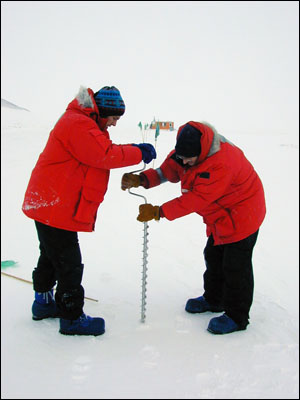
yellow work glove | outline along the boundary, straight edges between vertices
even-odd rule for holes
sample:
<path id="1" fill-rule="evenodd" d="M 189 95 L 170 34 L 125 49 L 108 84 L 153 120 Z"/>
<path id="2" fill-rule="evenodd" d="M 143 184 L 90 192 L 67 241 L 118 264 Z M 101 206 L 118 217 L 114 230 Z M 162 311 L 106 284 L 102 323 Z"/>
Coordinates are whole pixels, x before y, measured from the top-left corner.
<path id="1" fill-rule="evenodd" d="M 145 222 L 149 221 L 153 219 L 158 220 L 160 219 L 159 208 L 159 206 L 154 206 L 150 204 L 143 204 L 139 206 L 139 214 L 137 218 L 137 220 L 141 222 Z"/>
<path id="2" fill-rule="evenodd" d="M 126 173 L 122 176 L 121 183 L 121 189 L 124 190 L 129 189 L 133 187 L 139 187 L 141 184 L 141 180 L 140 176 L 135 174 L 130 173 Z"/>

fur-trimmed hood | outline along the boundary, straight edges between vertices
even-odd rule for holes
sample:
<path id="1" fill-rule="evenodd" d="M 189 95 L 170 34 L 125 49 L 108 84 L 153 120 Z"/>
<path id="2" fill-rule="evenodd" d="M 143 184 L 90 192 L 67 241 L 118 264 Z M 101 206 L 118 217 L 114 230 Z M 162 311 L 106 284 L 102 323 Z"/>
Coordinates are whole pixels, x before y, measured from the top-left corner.
<path id="1" fill-rule="evenodd" d="M 82 86 L 81 85 L 78 93 L 76 96 L 79 106 L 83 107 L 84 108 L 91 108 L 97 110 L 97 107 L 94 98 L 94 93 L 92 90 Z"/>
<path id="2" fill-rule="evenodd" d="M 79 92 L 73 100 L 68 104 L 67 110 L 79 111 L 83 113 L 94 120 L 102 131 L 105 131 L 106 129 L 107 118 L 100 117 L 98 108 L 94 99 L 94 93 L 92 89 L 80 86 Z"/>
<path id="3" fill-rule="evenodd" d="M 96 115 L 99 116 L 99 113 L 98 108 L 94 99 L 94 93 L 92 89 L 83 87 L 81 85 L 78 93 L 74 99 L 68 104 L 67 110 L 70 109 L 76 109 L 80 110 L 89 116 L 92 113 L 98 114 Z"/>

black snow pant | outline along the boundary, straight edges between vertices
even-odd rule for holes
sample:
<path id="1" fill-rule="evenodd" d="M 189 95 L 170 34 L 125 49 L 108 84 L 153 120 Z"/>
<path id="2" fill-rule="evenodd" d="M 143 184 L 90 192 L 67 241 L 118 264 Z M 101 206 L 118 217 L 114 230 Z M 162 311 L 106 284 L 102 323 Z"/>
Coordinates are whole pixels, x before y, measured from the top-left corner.
<path id="1" fill-rule="evenodd" d="M 35 221 L 38 237 L 40 244 L 40 254 L 37 265 L 32 274 L 33 282 L 33 289 L 38 292 L 46 292 L 50 290 L 57 284 L 55 298 L 61 319 L 76 320 L 83 312 L 84 298 L 84 290 L 81 284 L 83 272 L 83 265 L 81 262 L 81 253 L 79 245 L 77 232 L 74 232 L 56 228 Z"/>
<path id="2" fill-rule="evenodd" d="M 204 281 L 204 297 L 210 304 L 222 306 L 226 314 L 238 324 L 242 327 L 246 327 L 249 323 L 249 313 L 253 300 L 254 282 L 252 262 L 252 255 L 259 231 L 240 241 L 222 245 L 214 245 L 214 240 L 211 234 L 204 250 L 204 255 L 206 266 L 206 270 L 203 275 Z"/>

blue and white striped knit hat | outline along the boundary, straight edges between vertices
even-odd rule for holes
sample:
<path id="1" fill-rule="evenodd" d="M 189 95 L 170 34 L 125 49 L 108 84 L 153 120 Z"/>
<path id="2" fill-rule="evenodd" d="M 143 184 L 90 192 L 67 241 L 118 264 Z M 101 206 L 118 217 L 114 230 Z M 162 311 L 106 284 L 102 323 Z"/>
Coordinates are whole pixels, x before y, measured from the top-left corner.
<path id="1" fill-rule="evenodd" d="M 125 105 L 123 100 L 120 94 L 120 92 L 117 88 L 113 86 L 109 87 L 110 86 L 105 86 L 94 94 L 95 101 L 99 110 L 100 117 L 105 118 L 109 116 L 122 116 L 125 111 Z"/>

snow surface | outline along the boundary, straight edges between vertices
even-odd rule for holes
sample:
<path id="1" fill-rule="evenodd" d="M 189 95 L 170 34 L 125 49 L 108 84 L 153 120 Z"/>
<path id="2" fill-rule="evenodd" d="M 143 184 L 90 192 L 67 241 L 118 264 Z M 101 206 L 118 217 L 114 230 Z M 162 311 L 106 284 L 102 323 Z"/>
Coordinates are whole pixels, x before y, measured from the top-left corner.
<path id="1" fill-rule="evenodd" d="M 267 216 L 261 228 L 253 258 L 255 281 L 255 290 L 250 323 L 247 330 L 222 336 L 210 334 L 206 329 L 209 321 L 215 314 L 190 315 L 184 311 L 186 299 L 201 295 L 203 291 L 202 277 L 204 270 L 203 250 L 206 243 L 205 228 L 201 218 L 195 214 L 170 222 L 164 219 L 149 222 L 149 253 L 146 322 L 140 323 L 143 224 L 136 221 L 140 199 L 120 190 L 120 182 L 122 173 L 142 168 L 142 164 L 135 167 L 112 170 L 109 188 L 104 201 L 99 209 L 95 233 L 79 233 L 80 243 L 85 267 L 83 281 L 85 295 L 99 301 L 85 300 L 85 312 L 92 316 L 102 316 L 106 322 L 106 334 L 96 337 L 65 336 L 58 333 L 59 323 L 58 318 L 36 322 L 31 319 L 32 285 L 1 275 L 1 354 L 2 374 L 1 399 L 19 398 L 118 399 L 299 399 L 299 212 L 299 175 L 298 171 L 299 151 L 298 132 L 252 132 L 240 134 L 233 125 L 231 132 L 216 126 L 219 132 L 241 147 L 261 177 L 266 192 Z M 1 129 L 2 148 L 1 161 L 1 216 L 2 260 L 14 259 L 19 262 L 16 267 L 5 268 L 5 272 L 29 280 L 38 258 L 38 243 L 33 221 L 24 216 L 21 210 L 24 193 L 32 170 L 55 121 L 40 121 L 35 113 L 2 108 Z M 148 202 L 159 205 L 180 194 L 180 185 L 167 183 L 151 190 L 137 189 L 137 193 L 146 195 Z M 143 137 L 137 125 L 124 132 L 122 118 L 116 128 L 110 128 L 111 139 L 116 143 L 141 142 Z M 161 132 L 157 142 L 158 158 L 153 165 L 157 168 L 174 145 L 176 132 Z M 154 144 L 154 131 L 149 131 L 145 140 Z"/>

